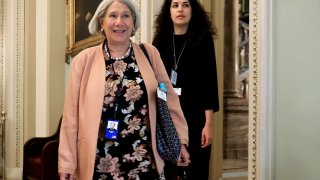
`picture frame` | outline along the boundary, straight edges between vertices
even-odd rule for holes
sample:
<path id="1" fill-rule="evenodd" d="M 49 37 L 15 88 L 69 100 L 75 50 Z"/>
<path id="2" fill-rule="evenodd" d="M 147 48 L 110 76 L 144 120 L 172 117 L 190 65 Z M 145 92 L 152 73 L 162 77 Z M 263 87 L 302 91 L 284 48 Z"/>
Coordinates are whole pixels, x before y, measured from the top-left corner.
<path id="1" fill-rule="evenodd" d="M 99 4 L 100 4 L 101 0 L 66 0 L 67 6 L 67 29 L 66 50 L 66 54 L 73 57 L 81 51 L 87 48 L 98 44 L 102 42 L 104 38 L 102 35 L 90 35 L 88 28 L 88 25 L 95 11 Z"/>

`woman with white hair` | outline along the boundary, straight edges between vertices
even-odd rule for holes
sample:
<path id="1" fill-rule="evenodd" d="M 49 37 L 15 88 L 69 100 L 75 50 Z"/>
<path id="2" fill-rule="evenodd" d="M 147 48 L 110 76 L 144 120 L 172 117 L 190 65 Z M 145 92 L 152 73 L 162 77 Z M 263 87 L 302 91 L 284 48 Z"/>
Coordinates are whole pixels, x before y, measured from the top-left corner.
<path id="1" fill-rule="evenodd" d="M 168 91 L 166 101 L 181 143 L 180 161 L 189 163 L 189 155 L 186 149 L 188 142 L 188 127 L 179 103 L 179 100 L 171 84 L 157 49 L 150 44 L 144 43 L 150 58 L 151 66 L 143 52 L 138 45 L 130 40 L 140 25 L 140 17 L 133 0 L 103 0 L 97 9 L 89 25 L 89 33 L 94 34 L 101 34 L 105 36 L 104 42 L 99 45 L 85 49 L 73 59 L 66 92 L 62 123 L 60 133 L 60 139 L 58 159 L 58 166 L 60 179 L 76 179 L 80 180 L 99 179 L 137 179 L 144 180 L 163 179 L 163 173 L 164 162 L 157 152 L 155 132 L 156 126 L 156 90 L 159 82 L 165 83 Z M 106 135 L 109 123 L 116 123 L 117 135 L 110 138 Z"/>

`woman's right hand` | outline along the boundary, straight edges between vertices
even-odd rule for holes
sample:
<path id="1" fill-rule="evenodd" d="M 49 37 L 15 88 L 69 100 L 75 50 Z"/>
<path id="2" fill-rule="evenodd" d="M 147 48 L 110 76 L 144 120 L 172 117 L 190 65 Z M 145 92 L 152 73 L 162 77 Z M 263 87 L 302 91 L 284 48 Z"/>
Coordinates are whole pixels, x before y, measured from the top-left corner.
<path id="1" fill-rule="evenodd" d="M 178 158 L 177 165 L 180 166 L 187 166 L 191 163 L 190 158 L 190 156 L 186 148 L 186 145 L 182 144 L 181 146 L 181 150 L 179 160 Z"/>
<path id="2" fill-rule="evenodd" d="M 59 173 L 60 179 L 61 180 L 75 180 L 74 176 L 70 174 L 63 173 Z"/>

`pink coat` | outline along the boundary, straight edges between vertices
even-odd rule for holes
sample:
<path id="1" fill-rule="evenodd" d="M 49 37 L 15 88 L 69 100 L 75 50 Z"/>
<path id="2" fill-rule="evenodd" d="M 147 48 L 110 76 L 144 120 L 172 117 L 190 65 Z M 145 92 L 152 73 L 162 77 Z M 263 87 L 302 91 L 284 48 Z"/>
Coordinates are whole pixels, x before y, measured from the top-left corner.
<path id="1" fill-rule="evenodd" d="M 63 117 L 60 134 L 60 139 L 58 159 L 58 166 L 59 172 L 70 174 L 74 174 L 78 180 L 87 180 L 92 179 L 96 153 L 96 148 L 98 136 L 98 132 L 102 109 L 104 93 L 105 75 L 105 69 L 104 54 L 102 44 L 81 51 L 72 61 L 68 83 L 65 98 Z M 159 174 L 163 172 L 164 163 L 157 151 L 155 140 L 156 114 L 156 89 L 159 82 L 164 82 L 168 90 L 167 99 L 170 112 L 182 144 L 188 144 L 188 127 L 182 111 L 180 105 L 178 97 L 175 93 L 166 72 L 158 51 L 155 47 L 149 44 L 145 43 L 146 48 L 153 66 L 154 74 L 150 64 L 140 48 L 137 44 L 133 43 L 133 49 L 138 66 L 144 80 L 147 89 L 152 146 L 154 158 L 156 163 L 157 170 Z"/>

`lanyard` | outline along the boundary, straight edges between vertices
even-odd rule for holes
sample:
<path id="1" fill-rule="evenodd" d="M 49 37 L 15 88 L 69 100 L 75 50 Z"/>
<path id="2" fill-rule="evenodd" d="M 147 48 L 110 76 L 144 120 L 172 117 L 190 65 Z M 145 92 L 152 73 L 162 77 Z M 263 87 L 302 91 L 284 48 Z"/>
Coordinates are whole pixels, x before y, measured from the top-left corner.
<path id="1" fill-rule="evenodd" d="M 117 90 L 115 94 L 116 94 L 114 104 L 114 114 L 113 118 L 115 121 L 118 112 L 119 110 L 119 100 L 121 95 L 122 85 L 122 80 L 124 79 L 123 77 L 121 81 L 117 86 Z"/>
<path id="2" fill-rule="evenodd" d="M 175 45 L 174 36 L 173 39 L 173 51 L 174 65 L 174 69 L 176 72 L 178 68 L 178 64 L 180 60 L 182 54 L 186 46 L 187 42 L 187 40 L 185 40 L 184 44 L 180 53 L 178 57 L 178 59 L 176 59 L 176 52 Z"/>

